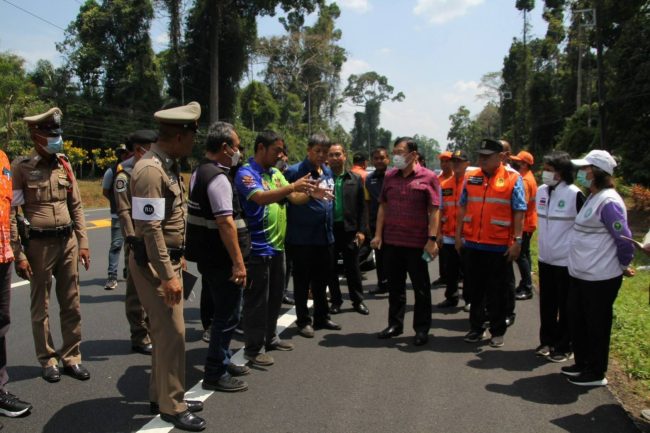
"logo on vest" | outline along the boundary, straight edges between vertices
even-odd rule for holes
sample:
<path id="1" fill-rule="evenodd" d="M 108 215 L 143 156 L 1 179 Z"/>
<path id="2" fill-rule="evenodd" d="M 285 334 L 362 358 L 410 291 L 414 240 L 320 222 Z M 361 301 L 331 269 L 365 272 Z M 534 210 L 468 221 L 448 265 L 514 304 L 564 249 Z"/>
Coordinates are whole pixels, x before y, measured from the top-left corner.
<path id="1" fill-rule="evenodd" d="M 153 215 L 155 211 L 155 210 L 154 206 L 150 204 L 146 204 L 143 208 L 143 212 L 147 215 Z"/>
<path id="2" fill-rule="evenodd" d="M 496 181 L 496 186 L 499 187 L 503 187 L 505 184 L 505 179 L 503 178 L 498 178 Z"/>
<path id="3" fill-rule="evenodd" d="M 564 200 L 560 200 L 558 203 L 558 208 L 562 209 L 564 208 L 566 203 L 565 202 Z"/>
<path id="4" fill-rule="evenodd" d="M 586 210 L 584 218 L 589 218 L 592 214 L 593 210 L 594 209 L 590 208 Z"/>

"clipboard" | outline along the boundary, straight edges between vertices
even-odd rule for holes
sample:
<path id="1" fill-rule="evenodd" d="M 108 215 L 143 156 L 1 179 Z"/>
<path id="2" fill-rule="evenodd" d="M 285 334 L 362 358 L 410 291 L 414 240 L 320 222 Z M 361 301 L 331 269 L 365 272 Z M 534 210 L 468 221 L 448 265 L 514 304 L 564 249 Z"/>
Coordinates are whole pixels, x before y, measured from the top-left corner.
<path id="1" fill-rule="evenodd" d="M 182 274 L 183 294 L 185 300 L 188 299 L 198 279 L 198 277 L 189 272 L 182 270 Z"/>

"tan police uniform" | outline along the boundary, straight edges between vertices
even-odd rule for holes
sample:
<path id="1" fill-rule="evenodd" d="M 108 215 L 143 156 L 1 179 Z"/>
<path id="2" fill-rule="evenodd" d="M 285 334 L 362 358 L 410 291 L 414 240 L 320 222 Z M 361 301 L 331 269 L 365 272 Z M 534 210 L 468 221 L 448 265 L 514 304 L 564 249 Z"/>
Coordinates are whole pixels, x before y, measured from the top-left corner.
<path id="1" fill-rule="evenodd" d="M 16 225 L 17 208 L 21 206 L 24 215 L 31 225 L 29 244 L 23 249 L 17 234 L 12 238 L 12 245 L 17 262 L 27 259 L 34 273 L 31 279 L 31 317 L 36 356 L 43 367 L 57 366 L 60 358 L 65 366 L 81 364 L 80 344 L 81 340 L 81 326 L 78 261 L 80 248 L 85 250 L 89 247 L 80 192 L 69 162 L 63 154 L 57 153 L 47 160 L 34 151 L 28 156 L 18 158 L 12 162 L 13 180 L 12 225 Z M 48 308 L 53 275 L 56 280 L 56 294 L 60 309 L 60 318 L 63 343 L 59 351 L 55 350 L 49 324 Z M 23 118 L 32 127 L 38 129 L 40 125 L 59 124 L 62 113 L 57 107 L 44 114 Z"/>
<path id="2" fill-rule="evenodd" d="M 134 164 L 133 156 L 117 166 L 117 172 L 114 183 L 113 189 L 116 205 L 116 210 L 119 217 L 123 235 L 125 239 L 125 253 L 127 260 L 130 253 L 129 241 L 135 237 L 135 232 L 131 214 L 131 192 L 129 186 L 130 178 Z M 151 343 L 149 336 L 147 320 L 146 315 L 138 296 L 133 279 L 132 273 L 127 271 L 127 279 L 125 299 L 125 311 L 127 320 L 130 326 L 131 342 L 133 348 L 143 348 Z"/>
<path id="3" fill-rule="evenodd" d="M 183 314 L 183 299 L 172 307 L 165 304 L 161 280 L 169 280 L 176 276 L 182 284 L 181 261 L 184 246 L 187 211 L 185 189 L 179 171 L 177 162 L 164 152 L 158 144 L 154 143 L 149 151 L 136 163 L 131 177 L 132 211 L 135 236 L 144 243 L 147 259 L 144 263 L 136 261 L 137 249 L 129 256 L 129 265 L 139 298 L 149 318 L 151 340 L 153 344 L 152 371 L 150 382 L 150 401 L 159 403 L 161 414 L 176 415 L 188 410 L 184 401 L 185 385 L 185 326 Z M 194 127 L 200 115 L 200 104 L 193 102 L 185 106 L 159 111 L 154 116 L 158 122 L 182 127 L 190 125 Z"/>

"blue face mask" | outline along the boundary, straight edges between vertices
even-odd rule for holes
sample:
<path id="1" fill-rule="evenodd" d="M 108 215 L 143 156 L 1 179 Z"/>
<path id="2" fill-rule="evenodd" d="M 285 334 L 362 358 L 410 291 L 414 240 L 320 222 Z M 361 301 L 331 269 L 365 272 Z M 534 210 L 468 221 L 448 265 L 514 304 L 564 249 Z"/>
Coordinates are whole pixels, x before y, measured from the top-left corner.
<path id="1" fill-rule="evenodd" d="M 61 153 L 63 148 L 63 143 L 62 136 L 58 135 L 59 136 L 52 137 L 48 137 L 47 140 L 47 147 L 45 147 L 45 150 L 50 154 L 52 154 Z"/>
<path id="2" fill-rule="evenodd" d="M 587 179 L 587 172 L 584 170 L 578 170 L 576 178 L 577 183 L 582 186 L 586 188 L 590 188 L 592 181 L 591 179 Z"/>

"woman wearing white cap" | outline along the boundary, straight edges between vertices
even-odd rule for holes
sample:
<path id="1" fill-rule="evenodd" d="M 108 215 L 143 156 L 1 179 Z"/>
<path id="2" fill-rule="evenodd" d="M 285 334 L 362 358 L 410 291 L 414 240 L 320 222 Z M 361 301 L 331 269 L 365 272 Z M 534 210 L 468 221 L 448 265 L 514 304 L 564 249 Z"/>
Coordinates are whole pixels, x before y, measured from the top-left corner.
<path id="1" fill-rule="evenodd" d="M 576 179 L 579 184 L 588 189 L 590 194 L 576 218 L 571 234 L 568 266 L 571 279 L 568 303 L 568 315 L 575 360 L 575 365 L 562 368 L 562 373 L 568 376 L 571 383 L 586 386 L 600 386 L 608 384 L 604 374 L 607 369 L 612 320 L 612 308 L 622 281 L 622 275 L 633 276 L 634 270 L 628 267 L 633 257 L 633 245 L 620 236 L 630 237 L 631 233 L 628 227 L 625 204 L 619 194 L 615 191 L 612 178 L 616 162 L 608 152 L 601 150 L 593 150 L 582 159 L 572 160 L 573 165 L 579 167 Z"/>

